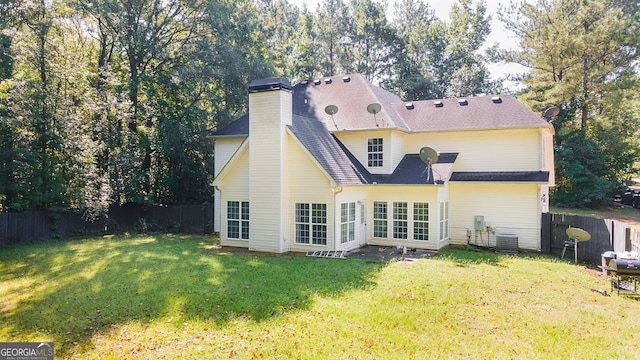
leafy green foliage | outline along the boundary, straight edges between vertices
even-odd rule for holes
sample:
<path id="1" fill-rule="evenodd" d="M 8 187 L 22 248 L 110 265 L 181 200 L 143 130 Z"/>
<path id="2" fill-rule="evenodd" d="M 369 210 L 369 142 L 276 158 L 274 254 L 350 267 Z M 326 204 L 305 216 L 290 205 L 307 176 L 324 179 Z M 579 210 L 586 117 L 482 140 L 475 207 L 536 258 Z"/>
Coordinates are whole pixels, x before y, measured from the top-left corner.
<path id="1" fill-rule="evenodd" d="M 376 0 L 323 0 L 316 9 L 298 9 L 285 0 L 249 0 L 177 1 L 146 0 L 30 1 L 0 0 L 0 203 L 4 212 L 34 209 L 83 209 L 90 219 L 112 204 L 129 202 L 174 204 L 211 202 L 212 198 L 213 159 L 211 133 L 247 112 L 246 84 L 253 79 L 282 75 L 296 81 L 323 76 L 356 72 L 410 100 L 493 93 L 501 90 L 487 70 L 488 57 L 480 52 L 491 26 L 484 1 L 460 0 L 451 9 L 449 23 L 437 18 L 425 0 L 398 0 L 394 18 L 387 18 L 386 3 Z M 592 162 L 582 158 L 579 166 L 564 170 L 563 182 L 557 194 L 563 194 L 580 168 L 612 185 L 637 173 L 639 100 L 636 68 L 639 40 L 637 3 L 626 1 L 540 0 L 539 6 L 516 6 L 503 19 L 522 39 L 523 51 L 498 54 L 533 68 L 521 97 L 539 112 L 551 104 L 578 111 L 581 134 L 603 158 Z M 569 156 L 579 156 L 572 143 L 575 120 L 556 128 L 561 163 L 573 164 Z"/>
<path id="2" fill-rule="evenodd" d="M 600 205 L 609 202 L 614 191 L 618 189 L 620 185 L 616 178 L 612 177 L 607 164 L 608 160 L 606 154 L 596 142 L 590 139 L 585 139 L 580 130 L 576 130 L 564 137 L 562 144 L 555 148 L 557 174 L 557 184 L 552 193 L 552 198 L 554 205 L 562 207 L 584 207 Z"/>
<path id="3" fill-rule="evenodd" d="M 428 5 L 420 0 L 404 0 L 396 4 L 396 16 L 399 20 L 396 24 L 396 28 L 403 45 L 402 55 L 394 67 L 394 77 L 385 83 L 387 87 L 396 90 L 407 100 L 419 100 L 450 97 L 458 97 L 482 94 L 495 93 L 501 90 L 497 82 L 492 81 L 486 64 L 487 59 L 480 53 L 480 49 L 490 31 L 490 18 L 486 14 L 486 4 L 481 1 L 474 6 L 470 0 L 465 0 L 453 5 L 450 14 L 450 24 L 438 19 Z"/>
<path id="4" fill-rule="evenodd" d="M 623 181 L 638 173 L 637 160 L 640 149 L 638 141 L 639 120 L 638 111 L 639 94 L 637 90 L 638 73 L 636 68 L 639 54 L 640 34 L 637 30 L 640 23 L 630 10 L 638 6 L 624 1 L 612 1 L 541 0 L 534 4 L 525 3 L 513 5 L 501 13 L 501 18 L 520 40 L 521 50 L 502 53 L 502 58 L 529 67 L 532 71 L 523 79 L 527 86 L 519 96 L 533 108 L 540 111 L 552 105 L 563 108 L 563 114 L 553 123 L 556 130 L 556 163 L 559 182 L 551 200 L 559 206 L 588 206 L 606 203 Z"/>

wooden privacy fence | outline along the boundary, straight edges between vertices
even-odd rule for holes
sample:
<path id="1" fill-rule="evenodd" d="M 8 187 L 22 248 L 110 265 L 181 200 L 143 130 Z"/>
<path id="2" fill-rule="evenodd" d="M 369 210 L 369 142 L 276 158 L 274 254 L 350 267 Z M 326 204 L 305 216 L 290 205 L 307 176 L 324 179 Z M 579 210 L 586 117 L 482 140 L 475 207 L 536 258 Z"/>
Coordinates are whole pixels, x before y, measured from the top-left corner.
<path id="1" fill-rule="evenodd" d="M 31 211 L 16 213 L 0 213 L 0 245 L 38 240 L 47 238 L 58 237 L 62 238 L 76 235 L 102 233 L 118 233 L 127 232 L 204 234 L 213 232 L 213 205 L 185 205 L 157 206 L 137 204 L 125 204 L 121 206 L 112 206 L 107 213 L 93 221 L 86 221 L 80 212 L 59 212 Z"/>
<path id="2" fill-rule="evenodd" d="M 564 246 L 564 241 L 568 240 L 566 229 L 570 227 L 580 228 L 588 232 L 591 236 L 591 240 L 578 244 L 578 261 L 594 264 L 601 264 L 602 254 L 606 251 L 622 252 L 627 251 L 640 251 L 640 228 L 615 220 L 590 217 L 547 213 L 542 215 L 541 244 L 541 252 L 559 256 Z M 566 256 L 573 258 L 574 254 L 568 251 Z"/>

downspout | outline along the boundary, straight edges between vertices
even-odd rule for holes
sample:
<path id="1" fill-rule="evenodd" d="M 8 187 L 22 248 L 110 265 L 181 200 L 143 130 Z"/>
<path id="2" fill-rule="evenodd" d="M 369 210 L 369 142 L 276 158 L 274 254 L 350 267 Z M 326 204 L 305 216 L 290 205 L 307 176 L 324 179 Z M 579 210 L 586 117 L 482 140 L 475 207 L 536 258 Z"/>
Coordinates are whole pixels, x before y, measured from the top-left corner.
<path id="1" fill-rule="evenodd" d="M 215 213 L 215 198 L 214 201 L 214 220 L 213 218 L 214 224 L 214 229 L 215 227 L 215 218 L 216 216 L 220 217 L 219 220 L 220 221 L 218 237 L 220 242 L 222 241 L 221 237 L 222 235 L 223 225 L 221 216 L 223 203 L 222 205 L 222 191 L 221 187 L 217 184 L 213 183 L 214 189 L 218 191 L 220 199 L 220 206 L 218 210 L 218 214 Z M 214 235 L 215 233 L 215 228 L 214 230 Z M 215 195 L 215 191 L 214 192 L 214 197 Z"/>
<path id="2" fill-rule="evenodd" d="M 334 245 L 332 250 L 335 251 L 339 249 L 337 249 L 339 242 L 339 237 L 336 237 L 335 235 L 338 231 L 338 227 L 335 227 L 336 222 L 336 218 L 338 214 L 337 201 L 337 194 L 338 194 L 343 191 L 343 187 L 332 181 L 331 186 L 331 190 L 333 194 L 334 198 L 334 208 L 334 218 L 333 223 L 334 221 Z"/>

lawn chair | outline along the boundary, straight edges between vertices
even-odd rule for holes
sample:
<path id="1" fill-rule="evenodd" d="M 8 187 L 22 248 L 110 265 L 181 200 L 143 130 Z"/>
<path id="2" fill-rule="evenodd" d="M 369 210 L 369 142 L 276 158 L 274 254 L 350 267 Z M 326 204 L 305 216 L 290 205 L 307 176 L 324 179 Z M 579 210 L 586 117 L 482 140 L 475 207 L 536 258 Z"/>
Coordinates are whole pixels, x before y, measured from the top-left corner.
<path id="1" fill-rule="evenodd" d="M 568 248 L 571 252 L 572 250 L 575 254 L 575 245 L 576 241 L 574 240 L 569 239 L 564 241 L 564 246 L 562 251 L 561 258 L 564 258 L 565 254 Z"/>
<path id="2" fill-rule="evenodd" d="M 577 265 L 578 255 L 578 244 L 581 242 L 585 242 L 591 240 L 591 235 L 583 229 L 577 228 L 573 228 L 569 227 L 571 228 L 566 229 L 566 233 L 569 239 L 564 241 L 564 246 L 561 258 L 564 258 L 567 249 L 571 249 L 574 253 L 575 262 Z"/>

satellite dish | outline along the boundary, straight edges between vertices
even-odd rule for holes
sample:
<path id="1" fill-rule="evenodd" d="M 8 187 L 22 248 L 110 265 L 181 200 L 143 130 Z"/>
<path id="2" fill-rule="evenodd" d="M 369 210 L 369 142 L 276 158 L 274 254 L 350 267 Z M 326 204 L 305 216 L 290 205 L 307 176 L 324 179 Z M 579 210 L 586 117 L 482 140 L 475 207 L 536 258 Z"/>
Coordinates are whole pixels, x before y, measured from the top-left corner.
<path id="1" fill-rule="evenodd" d="M 432 169 L 432 165 L 438 162 L 439 157 L 437 152 L 433 149 L 429 147 L 424 147 L 420 149 L 419 154 L 420 158 L 426 165 L 426 169 L 425 169 L 427 177 L 426 178 L 426 182 L 429 183 L 431 179 Z"/>
<path id="2" fill-rule="evenodd" d="M 578 247 L 579 243 L 588 241 L 591 239 L 591 235 L 583 229 L 577 228 L 569 228 L 565 230 L 568 237 L 571 241 L 573 246 L 574 254 L 574 260 L 577 265 L 578 259 Z M 562 257 L 564 257 L 564 254 L 567 248 L 567 242 L 565 242 L 565 246 L 563 250 Z"/>
<path id="3" fill-rule="evenodd" d="M 334 105 L 329 105 L 325 107 L 324 111 L 329 115 L 330 115 L 333 123 L 336 128 L 336 130 L 339 130 L 337 125 L 333 117 L 333 115 L 337 113 L 338 111 L 338 107 Z"/>
<path id="4" fill-rule="evenodd" d="M 379 127 L 378 122 L 377 124 L 376 114 L 380 112 L 381 108 L 381 105 L 378 103 L 372 103 L 367 106 L 367 111 L 372 114 L 374 115 L 374 120 L 376 124 L 376 127 Z"/>
<path id="5" fill-rule="evenodd" d="M 420 149 L 419 155 L 421 160 L 427 164 L 434 164 L 438 162 L 439 155 L 438 154 L 435 150 L 429 147 L 424 147 Z"/>
<path id="6" fill-rule="evenodd" d="M 585 242 L 590 240 L 591 239 L 591 235 L 586 231 L 582 229 L 578 228 L 567 228 L 566 233 L 569 238 L 569 239 L 573 240 L 577 242 Z"/>
<path id="7" fill-rule="evenodd" d="M 379 113 L 381 109 L 381 105 L 378 103 L 373 103 L 367 106 L 367 111 L 370 113 L 375 115 L 375 114 Z"/>
<path id="8" fill-rule="evenodd" d="M 338 112 L 338 107 L 334 105 L 327 105 L 324 110 L 327 114 L 332 116 Z"/>
<path id="9" fill-rule="evenodd" d="M 556 117 L 560 112 L 560 108 L 556 106 L 552 106 L 545 110 L 544 114 L 545 118 L 549 118 L 548 119 Z"/>

